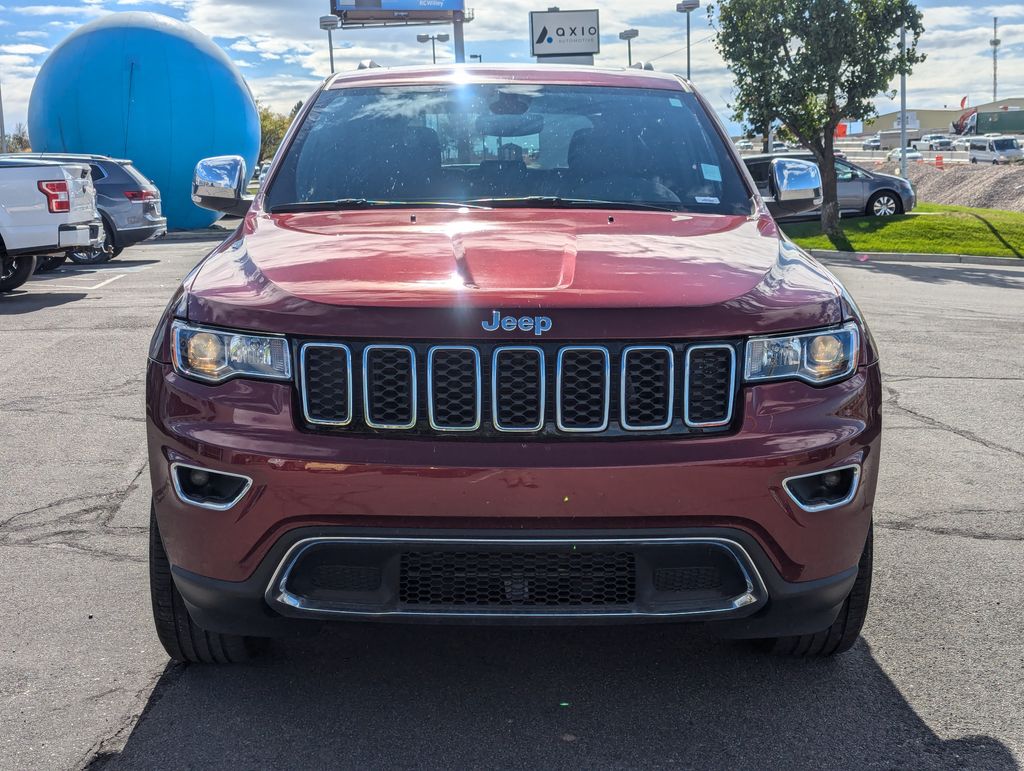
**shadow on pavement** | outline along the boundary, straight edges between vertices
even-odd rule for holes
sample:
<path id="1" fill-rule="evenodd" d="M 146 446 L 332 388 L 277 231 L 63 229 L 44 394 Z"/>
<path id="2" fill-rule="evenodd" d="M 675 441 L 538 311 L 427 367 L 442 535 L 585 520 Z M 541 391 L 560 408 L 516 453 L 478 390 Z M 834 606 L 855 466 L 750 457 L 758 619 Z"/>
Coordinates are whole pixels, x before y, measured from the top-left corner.
<path id="1" fill-rule="evenodd" d="M 130 259 L 116 258 L 105 263 L 80 265 L 70 262 L 65 263 L 58 269 L 49 273 L 36 274 L 35 278 L 58 277 L 62 274 L 70 274 L 78 276 L 85 275 L 92 273 L 114 272 L 136 267 L 158 264 L 161 260 L 151 259 Z"/>
<path id="2" fill-rule="evenodd" d="M 948 284 L 959 283 L 1008 289 L 1024 289 L 1024 260 L 1017 261 L 1007 258 L 1007 268 L 1000 266 L 974 266 L 962 264 L 951 264 L 945 265 L 875 261 L 869 259 L 864 262 L 854 261 L 830 262 L 829 264 L 847 267 L 865 269 L 875 273 L 899 276 L 910 280 L 934 284 Z"/>
<path id="3" fill-rule="evenodd" d="M 88 295 L 84 292 L 60 292 L 32 293 L 20 290 L 8 294 L 0 295 L 0 316 L 26 314 L 45 308 L 56 307 L 83 299 Z"/>
<path id="4" fill-rule="evenodd" d="M 759 654 L 744 644 L 717 642 L 694 629 L 669 626 L 531 629 L 364 625 L 342 627 L 308 640 L 275 643 L 268 658 L 243 668 L 168 667 L 122 751 L 100 754 L 90 767 L 398 767 L 636 767 L 823 768 L 1017 768 L 1012 755 L 999 741 L 983 735 L 943 741 L 920 719 L 872 657 L 862 640 L 851 653 L 827 662 L 788 661 Z"/>

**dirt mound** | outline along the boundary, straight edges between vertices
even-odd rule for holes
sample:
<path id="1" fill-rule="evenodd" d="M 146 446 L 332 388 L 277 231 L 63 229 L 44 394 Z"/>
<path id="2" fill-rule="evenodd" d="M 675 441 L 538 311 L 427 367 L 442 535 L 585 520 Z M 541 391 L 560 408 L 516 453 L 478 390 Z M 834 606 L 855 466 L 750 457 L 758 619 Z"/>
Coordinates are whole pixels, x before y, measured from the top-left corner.
<path id="1" fill-rule="evenodd" d="M 915 163 L 908 166 L 908 176 L 914 186 L 919 201 L 940 204 L 1000 209 L 1012 211 L 1024 212 L 1024 164 L 1000 166 L 969 164 L 948 165 L 944 171 L 927 164 Z"/>

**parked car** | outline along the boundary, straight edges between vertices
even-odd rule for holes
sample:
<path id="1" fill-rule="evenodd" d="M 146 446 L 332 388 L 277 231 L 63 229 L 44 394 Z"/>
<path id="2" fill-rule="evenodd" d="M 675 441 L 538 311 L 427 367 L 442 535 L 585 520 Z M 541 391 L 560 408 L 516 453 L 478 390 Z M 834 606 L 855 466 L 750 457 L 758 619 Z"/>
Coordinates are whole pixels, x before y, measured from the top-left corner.
<path id="1" fill-rule="evenodd" d="M 926 134 L 919 139 L 912 142 L 911 146 L 915 149 L 920 151 L 924 150 L 931 151 L 945 151 L 952 150 L 953 146 L 952 140 L 944 135 L 938 134 Z"/>
<path id="2" fill-rule="evenodd" d="M 97 196 L 97 207 L 102 218 L 103 239 L 98 247 L 73 251 L 68 255 L 72 261 L 81 264 L 93 264 L 105 262 L 121 254 L 124 249 L 141 242 L 166 234 L 167 222 L 161 211 L 161 198 L 159 189 L 128 160 L 119 160 L 100 155 L 64 154 L 27 154 L 26 157 L 57 162 L 86 164 L 91 172 Z M 23 155 L 8 155 L 7 158 L 19 158 Z"/>
<path id="3" fill-rule="evenodd" d="M 837 158 L 834 162 L 837 179 L 837 191 L 841 212 L 849 216 L 890 216 L 912 211 L 916 204 L 916 196 L 912 184 L 903 178 L 867 170 L 846 160 Z M 744 157 L 744 161 L 762 195 L 770 198 L 771 161 L 781 155 L 753 155 Z M 814 156 L 810 153 L 785 153 L 782 157 L 791 157 L 813 162 Z M 806 218 L 817 213 L 816 211 L 787 217 L 782 212 L 772 211 L 778 219 Z M 769 210 L 773 209 L 774 203 L 768 202 Z"/>
<path id="4" fill-rule="evenodd" d="M 873 500 L 879 465 L 881 390 L 878 355 L 862 316 L 837 277 L 781 235 L 706 103 L 678 76 L 647 71 L 511 66 L 466 74 L 448 67 L 361 70 L 331 77 L 318 91 L 254 203 L 243 197 L 248 175 L 241 157 L 207 159 L 196 166 L 193 200 L 218 212 L 247 213 L 241 226 L 188 275 L 160 321 L 149 353 L 146 412 L 153 491 L 150 576 L 156 630 L 169 655 L 178 660 L 227 663 L 249 655 L 252 640 L 342 620 L 528 623 L 702 621 L 724 636 L 766 638 L 778 653 L 824 657 L 850 648 L 864 620 L 870 591 Z M 797 212 L 820 204 L 821 178 L 814 163 L 775 157 L 769 187 L 780 207 Z M 524 136 L 544 150 L 527 163 Z"/>
<path id="5" fill-rule="evenodd" d="M 87 166 L 80 164 L 64 164 L 28 158 L 20 159 L 0 159 L 0 292 L 9 292 L 23 285 L 32 275 L 40 261 L 62 260 L 68 251 L 81 248 L 90 248 L 100 243 L 102 227 L 96 210 L 96 195 Z"/>
<path id="6" fill-rule="evenodd" d="M 907 160 L 918 162 L 924 160 L 922 153 L 915 149 L 911 148 L 895 148 L 887 154 L 886 159 L 888 161 L 899 161 L 904 152 Z"/>
<path id="7" fill-rule="evenodd" d="M 750 151 L 754 149 L 754 146 L 752 141 L 748 139 L 742 139 L 735 142 L 737 150 L 742 151 Z"/>
<path id="8" fill-rule="evenodd" d="M 881 149 L 881 138 L 877 136 L 866 138 L 862 143 L 862 150 L 869 151 L 876 151 Z"/>
<path id="9" fill-rule="evenodd" d="M 998 164 L 1014 162 L 1021 159 L 1024 155 L 1017 139 L 1012 137 L 1000 136 L 990 137 L 972 137 L 969 146 L 969 158 L 971 163 L 983 163 Z"/>

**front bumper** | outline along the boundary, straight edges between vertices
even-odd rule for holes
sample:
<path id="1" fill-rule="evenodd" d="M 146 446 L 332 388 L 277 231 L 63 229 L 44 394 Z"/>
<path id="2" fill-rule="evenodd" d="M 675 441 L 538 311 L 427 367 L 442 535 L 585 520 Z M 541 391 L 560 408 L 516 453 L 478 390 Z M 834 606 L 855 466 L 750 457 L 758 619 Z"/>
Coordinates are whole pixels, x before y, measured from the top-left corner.
<path id="1" fill-rule="evenodd" d="M 675 622 L 707 622 L 719 636 L 737 638 L 754 638 L 818 632 L 833 623 L 857 576 L 857 567 L 816 581 L 785 582 L 755 538 L 739 531 L 723 528 L 694 528 L 682 530 L 513 532 L 412 531 L 336 528 L 299 528 L 280 538 L 253 574 L 243 582 L 226 582 L 200 576 L 177 567 L 173 568 L 175 583 L 193 619 L 203 628 L 221 633 L 275 637 L 314 632 L 323 621 L 342 620 L 528 625 Z M 408 549 L 429 542 L 432 549 L 465 550 L 470 542 L 504 549 L 506 553 L 556 543 L 574 552 L 598 541 L 616 550 L 665 551 L 678 544 L 723 544 L 741 559 L 746 587 L 725 603 L 691 591 L 691 600 L 658 602 L 651 574 L 652 562 L 642 558 L 637 566 L 638 602 L 626 609 L 584 607 L 575 609 L 529 608 L 479 610 L 469 607 L 424 608 L 405 605 L 382 610 L 399 587 L 387 584 L 365 593 L 379 597 L 361 606 L 355 601 L 342 611 L 311 608 L 290 599 L 284 573 L 295 564 L 294 556 L 311 542 L 372 542 L 391 556 L 390 550 Z M 504 592 L 528 591 L 527 578 L 521 584 L 506 579 Z"/>
<path id="2" fill-rule="evenodd" d="M 902 199 L 904 213 L 908 213 L 912 211 L 916 208 L 917 200 L 915 191 L 912 188 L 911 190 L 902 192 Z"/>
<path id="3" fill-rule="evenodd" d="M 648 527 L 676 533 L 701 528 L 727 528 L 753 540 L 784 582 L 811 582 L 838 575 L 857 565 L 871 520 L 879 453 L 881 388 L 877 365 L 865 366 L 845 382 L 818 389 L 795 381 L 745 387 L 740 395 L 742 424 L 732 433 L 701 437 L 579 441 L 450 441 L 314 434 L 297 429 L 295 388 L 286 383 L 238 380 L 211 387 L 179 377 L 165 364 L 150 362 L 147 382 L 150 464 L 157 521 L 172 565 L 189 574 L 238 585 L 252 579 L 281 540 L 304 528 L 371 528 L 456 531 L 570 531 L 637 532 Z M 177 462 L 248 477 L 253 482 L 239 502 L 227 511 L 213 511 L 183 502 L 171 483 L 170 466 Z M 850 464 L 861 466 L 860 485 L 851 501 L 829 511 L 803 511 L 786 493 L 782 483 L 790 477 Z"/>

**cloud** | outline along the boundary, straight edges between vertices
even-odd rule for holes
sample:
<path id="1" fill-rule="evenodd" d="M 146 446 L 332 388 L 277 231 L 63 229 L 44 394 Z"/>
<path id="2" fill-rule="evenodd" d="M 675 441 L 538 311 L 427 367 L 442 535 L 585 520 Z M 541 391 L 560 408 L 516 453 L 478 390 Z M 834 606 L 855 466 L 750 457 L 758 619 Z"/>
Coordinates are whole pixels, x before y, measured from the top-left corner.
<path id="1" fill-rule="evenodd" d="M 21 6 L 14 9 L 17 13 L 32 16 L 73 16 L 88 17 L 99 16 L 111 12 L 97 5 L 84 5 L 80 6 L 68 5 L 33 5 L 31 6 Z"/>
<path id="2" fill-rule="evenodd" d="M 327 0 L 70 0 L 67 5 L 37 0 L 23 6 L 0 0 L 6 6 L 2 21 L 11 21 L 0 33 L 0 56 L 23 56 L 15 73 L 3 68 L 6 105 L 12 121 L 21 119 L 38 59 L 46 50 L 10 47 L 57 41 L 84 22 L 114 10 L 157 9 L 191 24 L 223 46 L 244 71 L 255 95 L 276 109 L 287 110 L 299 99 L 306 99 L 330 69 L 326 35 L 318 28 L 317 19 L 326 11 Z M 943 0 L 919 0 L 927 27 L 920 46 L 930 56 L 910 77 L 909 100 L 913 110 L 956 103 L 968 92 L 976 102 L 991 96 L 991 16 L 1000 16 L 1000 37 L 1004 40 L 1000 61 L 1001 93 L 1020 92 L 1024 77 L 1024 1 L 992 0 L 984 5 Z M 653 62 L 659 71 L 685 72 L 685 24 L 682 15 L 674 12 L 672 0 L 632 0 L 628 3 L 599 1 L 579 7 L 600 7 L 603 47 L 595 62 L 600 66 L 618 67 L 626 64 L 626 44 L 617 38 L 619 30 L 634 26 L 641 31 L 633 46 L 634 59 Z M 548 5 L 531 0 L 466 1 L 476 12 L 476 19 L 465 26 L 467 53 L 482 53 L 486 62 L 531 62 L 528 34 L 528 13 Z M 415 42 L 416 28 L 396 28 L 384 30 L 344 30 L 334 34 L 337 69 L 352 70 L 362 59 L 373 59 L 386 66 L 430 63 L 430 46 Z M 732 77 L 715 49 L 705 7 L 691 15 L 693 79 L 717 111 L 727 118 L 733 91 Z M 453 62 L 451 43 L 438 46 L 438 62 Z M 888 112 L 894 104 L 882 96 L 878 106 Z"/>
<path id="3" fill-rule="evenodd" d="M 20 43 L 18 44 L 12 44 L 0 45 L 0 52 L 11 54 L 19 54 L 33 56 L 48 53 L 49 49 L 47 47 L 29 43 Z"/>

